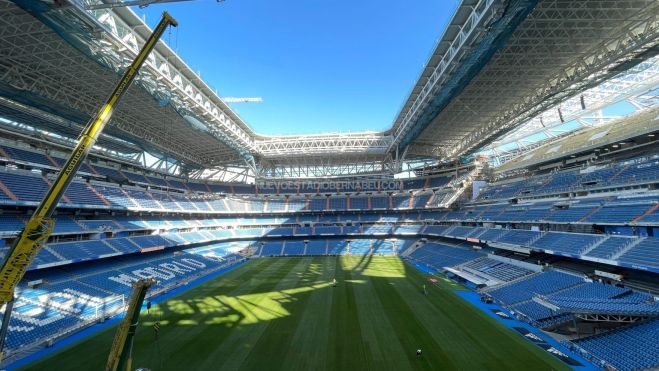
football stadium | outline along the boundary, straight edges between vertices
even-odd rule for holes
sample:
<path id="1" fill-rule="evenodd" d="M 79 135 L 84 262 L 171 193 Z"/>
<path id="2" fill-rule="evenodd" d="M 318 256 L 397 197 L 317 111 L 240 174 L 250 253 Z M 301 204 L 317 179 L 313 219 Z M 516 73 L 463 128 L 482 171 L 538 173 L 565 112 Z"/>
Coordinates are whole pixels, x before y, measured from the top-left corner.
<path id="1" fill-rule="evenodd" d="M 653 0 L 481 0 L 398 2 L 312 2 L 245 0 L 0 0 L 0 370 L 659 370 L 659 1 Z M 320 58 L 343 58 L 338 45 L 351 57 L 330 71 L 325 64 L 297 66 L 299 76 L 280 74 L 291 82 L 257 85 L 266 68 L 289 68 L 270 54 L 280 46 L 290 54 L 321 52 Z M 218 30 L 231 18 L 260 30 L 277 18 L 290 34 L 275 27 L 258 37 L 245 31 L 216 33 L 194 48 L 185 36 L 206 26 Z M 345 8 L 345 20 L 332 20 L 338 28 L 318 39 L 319 49 L 286 46 L 286 37 L 316 38 L 315 30 L 331 24 L 302 19 L 315 11 L 315 21 L 335 16 L 318 10 L 323 6 Z M 380 74 L 361 102 L 350 82 L 357 66 L 389 45 L 391 59 L 358 72 Z M 306 123 L 304 130 L 269 109 L 293 88 L 301 102 L 283 108 Z M 317 106 L 304 100 L 329 87 L 331 78 L 343 85 L 346 100 L 323 99 Z M 387 96 L 365 111 L 382 130 L 362 129 L 356 107 Z M 383 16 L 405 18 L 409 27 L 375 24 Z M 310 34 L 293 36 L 294 19 L 304 22 Z M 365 43 L 361 33 L 380 33 L 382 40 Z M 249 38 L 283 42 L 250 47 Z M 216 53 L 227 55 L 237 69 L 232 71 Z M 383 84 L 396 76 L 402 89 Z M 268 2 L 270 15 L 254 14 Z M 444 8 L 435 15 L 420 6 Z M 241 92 L 234 97 L 220 95 L 219 91 Z M 280 18 L 297 10 L 301 18 Z M 315 86 L 306 73 L 318 75 Z"/>

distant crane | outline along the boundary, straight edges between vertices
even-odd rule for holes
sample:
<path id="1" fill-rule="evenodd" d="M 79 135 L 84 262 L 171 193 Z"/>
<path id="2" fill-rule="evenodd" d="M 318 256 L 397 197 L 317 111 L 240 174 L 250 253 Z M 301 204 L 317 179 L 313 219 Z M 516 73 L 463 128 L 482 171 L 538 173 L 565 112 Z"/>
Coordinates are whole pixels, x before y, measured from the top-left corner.
<path id="1" fill-rule="evenodd" d="M 223 97 L 222 100 L 226 103 L 258 103 L 263 102 L 263 99 L 260 97 Z"/>

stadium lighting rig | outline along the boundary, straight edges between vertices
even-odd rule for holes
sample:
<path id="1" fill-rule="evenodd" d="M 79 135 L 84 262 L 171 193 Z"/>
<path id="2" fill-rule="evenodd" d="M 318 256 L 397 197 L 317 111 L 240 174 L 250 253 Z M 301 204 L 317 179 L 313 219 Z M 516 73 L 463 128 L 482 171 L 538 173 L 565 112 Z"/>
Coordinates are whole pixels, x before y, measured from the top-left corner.
<path id="1" fill-rule="evenodd" d="M 91 119 L 78 139 L 77 145 L 51 185 L 43 199 L 11 246 L 0 267 L 0 306 L 6 305 L 0 329 L 0 361 L 2 357 L 2 353 L 13 307 L 15 289 L 29 267 L 45 244 L 53 230 L 55 222 L 52 215 L 75 175 L 97 140 L 104 128 L 111 118 L 118 102 L 128 89 L 142 66 L 162 35 L 169 26 L 177 27 L 178 23 L 165 11 L 160 21 L 120 80 L 107 100 L 99 110 Z"/>

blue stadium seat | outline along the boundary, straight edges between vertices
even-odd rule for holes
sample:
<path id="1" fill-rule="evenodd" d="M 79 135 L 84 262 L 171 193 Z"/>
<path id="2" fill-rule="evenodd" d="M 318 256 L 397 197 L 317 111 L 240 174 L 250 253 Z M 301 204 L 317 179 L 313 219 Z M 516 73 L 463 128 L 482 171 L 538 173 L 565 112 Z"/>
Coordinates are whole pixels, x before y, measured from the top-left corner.
<path id="1" fill-rule="evenodd" d="M 472 250 L 468 250 L 454 246 L 438 242 L 428 242 L 413 252 L 410 256 L 412 258 L 437 269 L 441 269 L 445 267 L 449 267 L 464 263 L 470 260 L 476 259 L 484 255 L 483 254 Z"/>
<path id="2" fill-rule="evenodd" d="M 283 246 L 283 242 L 279 241 L 269 241 L 264 243 L 260 254 L 262 256 L 277 256 L 281 255 Z"/>
<path id="3" fill-rule="evenodd" d="M 489 292 L 491 296 L 507 305 L 513 305 L 522 302 L 531 300 L 534 295 L 547 295 L 583 283 L 583 278 L 556 271 L 548 271 L 511 284 Z"/>
<path id="4" fill-rule="evenodd" d="M 284 251 L 283 255 L 304 255 L 305 245 L 304 241 L 286 241 L 284 244 Z"/>
<path id="5" fill-rule="evenodd" d="M 659 320 L 653 320 L 647 322 L 632 326 L 622 328 L 601 334 L 573 341 L 576 345 L 612 365 L 620 371 L 650 369 L 659 365 L 659 354 L 656 350 L 657 339 L 659 339 Z"/>

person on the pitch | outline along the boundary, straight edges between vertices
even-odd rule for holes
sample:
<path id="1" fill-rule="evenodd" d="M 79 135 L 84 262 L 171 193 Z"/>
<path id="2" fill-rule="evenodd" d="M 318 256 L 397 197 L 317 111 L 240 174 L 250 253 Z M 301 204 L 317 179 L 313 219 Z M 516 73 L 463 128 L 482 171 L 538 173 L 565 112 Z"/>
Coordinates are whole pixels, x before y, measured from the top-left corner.
<path id="1" fill-rule="evenodd" d="M 416 354 L 417 358 L 420 357 L 421 357 L 422 353 L 422 351 L 419 347 L 419 349 L 417 349 Z"/>

